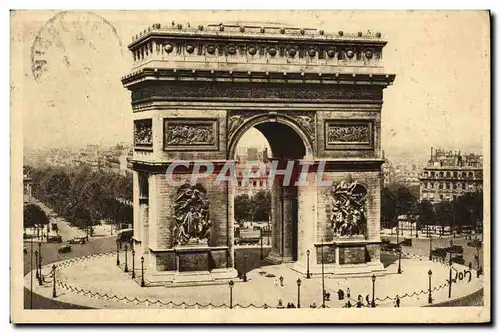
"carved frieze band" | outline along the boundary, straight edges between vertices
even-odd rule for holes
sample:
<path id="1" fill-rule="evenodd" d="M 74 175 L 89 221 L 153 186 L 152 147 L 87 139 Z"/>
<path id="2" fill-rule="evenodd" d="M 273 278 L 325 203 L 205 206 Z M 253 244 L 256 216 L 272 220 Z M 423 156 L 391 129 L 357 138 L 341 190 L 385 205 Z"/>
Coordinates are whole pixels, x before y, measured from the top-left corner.
<path id="1" fill-rule="evenodd" d="M 144 119 L 140 120 L 134 120 L 134 146 L 143 147 L 152 147 L 152 119 Z"/>
<path id="2" fill-rule="evenodd" d="M 325 120 L 325 149 L 330 150 L 345 150 L 368 149 L 373 149 L 373 138 L 374 134 L 373 129 L 373 121 L 369 120 L 360 120 L 356 121 L 346 120 Z"/>
<path id="3" fill-rule="evenodd" d="M 164 119 L 164 150 L 218 150 L 218 119 L 168 119 Z"/>
<path id="4" fill-rule="evenodd" d="M 233 101 L 245 101 L 249 102 L 260 101 L 276 103 L 296 101 L 319 102 L 328 102 L 341 100 L 350 101 L 348 100 L 358 101 L 363 100 L 373 102 L 382 102 L 382 88 L 375 86 L 337 86 L 316 84 L 300 85 L 290 85 L 282 86 L 273 84 L 251 83 L 244 84 L 224 83 L 219 83 L 215 85 L 209 82 L 196 82 L 198 83 L 177 82 L 173 83 L 169 82 L 161 85 L 139 89 L 132 92 L 132 104 L 165 101 L 222 101 L 226 102 Z"/>

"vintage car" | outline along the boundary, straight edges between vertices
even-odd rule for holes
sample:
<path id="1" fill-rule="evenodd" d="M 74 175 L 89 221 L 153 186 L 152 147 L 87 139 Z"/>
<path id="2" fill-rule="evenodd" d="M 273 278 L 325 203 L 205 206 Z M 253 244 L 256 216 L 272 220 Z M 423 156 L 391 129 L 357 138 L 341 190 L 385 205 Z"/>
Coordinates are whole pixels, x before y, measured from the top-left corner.
<path id="1" fill-rule="evenodd" d="M 50 243 L 62 243 L 62 237 L 60 236 L 50 236 L 47 238 L 47 242 Z"/>
<path id="2" fill-rule="evenodd" d="M 482 246 L 482 241 L 478 239 L 474 239 L 474 240 L 468 242 L 467 245 L 468 246 L 477 248 Z"/>
<path id="3" fill-rule="evenodd" d="M 71 246 L 69 245 L 65 245 L 61 246 L 58 250 L 59 253 L 64 253 L 71 252 Z"/>
<path id="4" fill-rule="evenodd" d="M 448 252 L 447 249 L 443 248 L 436 248 L 431 251 L 432 258 L 433 257 L 437 257 L 442 258 L 444 259 L 447 255 Z"/>
<path id="5" fill-rule="evenodd" d="M 85 244 L 86 242 L 86 237 L 74 237 L 74 238 L 67 241 L 68 244 Z"/>
<path id="6" fill-rule="evenodd" d="M 449 252 L 454 253 L 461 253 L 459 254 L 463 253 L 463 247 L 461 246 L 455 245 L 453 245 L 447 248 L 448 253 Z"/>
<path id="7" fill-rule="evenodd" d="M 453 257 L 452 258 L 452 262 L 457 264 L 464 265 L 465 263 L 465 261 L 462 255 L 457 255 Z"/>

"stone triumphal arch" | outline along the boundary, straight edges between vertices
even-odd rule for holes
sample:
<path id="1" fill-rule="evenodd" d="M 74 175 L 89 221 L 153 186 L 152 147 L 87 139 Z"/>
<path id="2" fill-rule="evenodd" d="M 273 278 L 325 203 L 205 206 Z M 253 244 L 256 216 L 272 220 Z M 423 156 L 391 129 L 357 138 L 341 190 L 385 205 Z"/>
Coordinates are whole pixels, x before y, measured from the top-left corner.
<path id="1" fill-rule="evenodd" d="M 233 163 L 237 142 L 249 128 L 255 127 L 268 139 L 274 158 L 284 169 L 289 161 L 307 164 L 307 186 L 283 186 L 279 180 L 272 184 L 272 250 L 268 259 L 275 262 L 290 262 L 293 269 L 305 274 L 307 265 L 312 273 L 320 272 L 323 257 L 325 273 L 343 275 L 383 272 L 380 256 L 380 201 L 382 156 L 380 131 L 383 91 L 396 77 L 385 73 L 382 63 L 382 50 L 386 43 L 379 33 L 329 33 L 314 29 L 224 25 L 192 26 L 154 24 L 135 36 L 129 47 L 134 59 L 133 69 L 121 81 L 131 92 L 134 126 L 134 239 L 136 251 L 147 257 L 147 273 L 149 278 L 176 283 L 234 278 L 234 186 L 231 182 L 215 183 L 216 174 L 228 163 Z M 193 172 L 195 161 L 213 162 L 215 172 L 192 185 L 181 181 Z M 180 160 L 189 162 L 181 167 L 176 167 L 170 176 L 177 181 L 175 185 L 168 181 L 168 167 Z M 316 182 L 319 175 L 332 184 L 323 186 Z"/>

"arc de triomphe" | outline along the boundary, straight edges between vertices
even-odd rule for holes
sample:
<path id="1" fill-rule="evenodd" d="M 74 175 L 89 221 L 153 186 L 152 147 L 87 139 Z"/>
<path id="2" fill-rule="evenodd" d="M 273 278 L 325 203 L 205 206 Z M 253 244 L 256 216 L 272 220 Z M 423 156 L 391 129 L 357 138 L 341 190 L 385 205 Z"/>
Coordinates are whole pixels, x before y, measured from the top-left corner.
<path id="1" fill-rule="evenodd" d="M 135 36 L 129 47 L 134 59 L 133 69 L 121 81 L 131 92 L 134 126 L 134 152 L 132 161 L 134 172 L 134 239 L 136 252 L 147 257 L 147 274 L 149 278 L 176 283 L 234 278 L 234 201 L 235 187 L 231 182 L 215 183 L 216 172 L 234 160 L 237 142 L 249 128 L 257 128 L 269 141 L 273 158 L 284 169 L 289 161 L 308 164 L 307 186 L 284 186 L 276 180 L 272 188 L 272 250 L 268 259 L 277 263 L 290 262 L 293 269 L 305 273 L 308 259 L 311 273 L 319 273 L 323 257 L 325 273 L 340 276 L 383 272 L 380 256 L 380 203 L 382 154 L 380 133 L 383 91 L 396 77 L 385 73 L 382 62 L 382 51 L 386 43 L 379 33 L 329 33 L 313 29 L 225 25 L 221 24 L 193 27 L 154 24 Z M 213 175 L 200 179 L 196 185 L 182 184 L 199 160 L 212 162 L 215 167 Z M 171 175 L 178 183 L 168 182 L 168 167 L 178 160 L 189 161 L 185 167 L 176 167 Z M 320 172 L 332 185 L 318 186 L 314 180 Z"/>

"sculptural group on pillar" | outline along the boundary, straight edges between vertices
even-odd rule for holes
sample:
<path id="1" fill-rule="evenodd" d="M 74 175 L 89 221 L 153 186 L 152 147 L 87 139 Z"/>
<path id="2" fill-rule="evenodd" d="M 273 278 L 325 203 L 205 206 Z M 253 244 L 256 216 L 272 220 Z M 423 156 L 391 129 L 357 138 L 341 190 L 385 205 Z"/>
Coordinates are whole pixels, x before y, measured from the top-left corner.
<path id="1" fill-rule="evenodd" d="M 178 188 L 177 195 L 174 206 L 174 216 L 175 224 L 173 229 L 174 241 L 174 245 L 199 244 L 207 244 L 210 239 L 210 235 L 211 223 L 209 217 L 209 204 L 206 191 L 200 183 L 193 186 L 189 185 L 189 183 L 185 183 Z"/>
<path id="2" fill-rule="evenodd" d="M 365 202 L 367 192 L 366 188 L 355 181 L 351 182 L 342 182 L 333 186 L 331 190 L 332 203 L 331 222 L 334 237 L 348 237 L 360 235 L 364 235 L 366 227 Z"/>

